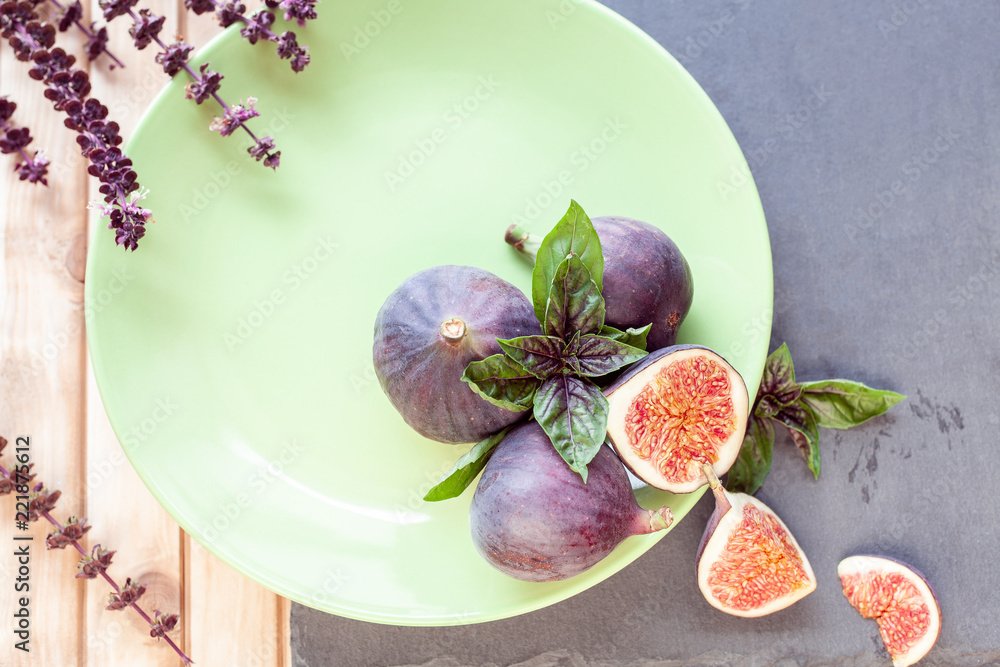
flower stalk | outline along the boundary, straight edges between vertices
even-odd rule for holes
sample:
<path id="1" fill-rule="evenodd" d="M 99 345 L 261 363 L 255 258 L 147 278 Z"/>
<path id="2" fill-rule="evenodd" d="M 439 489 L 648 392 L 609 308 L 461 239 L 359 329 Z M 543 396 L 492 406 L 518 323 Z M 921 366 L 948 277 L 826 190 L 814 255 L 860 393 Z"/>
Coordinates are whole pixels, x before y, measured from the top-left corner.
<path id="1" fill-rule="evenodd" d="M 71 545 L 81 556 L 76 577 L 84 579 L 103 578 L 113 590 L 109 595 L 108 610 L 120 610 L 130 607 L 150 625 L 150 637 L 163 638 L 181 659 L 184 665 L 192 665 L 192 661 L 167 634 L 176 627 L 180 617 L 176 614 L 163 614 L 157 610 L 152 617 L 138 605 L 138 600 L 145 591 L 145 586 L 128 578 L 124 586 L 120 586 L 107 572 L 115 552 L 104 549 L 98 544 L 89 552 L 78 542 L 91 528 L 85 519 L 70 518 L 64 526 L 50 514 L 61 495 L 60 490 L 50 491 L 41 483 L 35 483 L 29 494 L 28 521 L 34 522 L 44 517 L 55 529 L 46 539 L 46 549 L 61 549 Z M 8 494 L 18 487 L 26 487 L 35 477 L 28 466 L 11 472 L 0 464 L 0 495 Z M 0 435 L 0 454 L 8 441 Z"/>

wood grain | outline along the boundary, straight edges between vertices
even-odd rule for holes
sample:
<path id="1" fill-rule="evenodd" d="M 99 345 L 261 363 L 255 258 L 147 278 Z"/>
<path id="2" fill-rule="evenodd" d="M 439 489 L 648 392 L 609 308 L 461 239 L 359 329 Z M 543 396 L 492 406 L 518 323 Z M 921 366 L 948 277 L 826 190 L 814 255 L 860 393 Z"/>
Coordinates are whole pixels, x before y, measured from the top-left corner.
<path id="1" fill-rule="evenodd" d="M 94 527 L 83 542 L 86 549 L 98 543 L 118 551 L 109 572 L 121 585 L 130 576 L 148 586 L 141 605 L 148 611 L 180 612 L 182 625 L 171 635 L 199 665 L 291 666 L 289 638 L 290 603 L 234 571 L 188 537 L 152 497 L 129 464 L 111 428 L 99 396 L 86 352 L 83 287 L 88 227 L 106 225 L 85 208 L 89 199 L 98 199 L 96 179 L 88 178 L 73 135 L 42 95 L 43 86 L 27 77 L 27 65 L 16 61 L 7 45 L 0 46 L 0 91 L 19 103 L 15 120 L 32 128 L 32 149 L 44 147 L 52 162 L 49 188 L 20 182 L 13 173 L 14 156 L 0 156 L 0 384 L 0 435 L 31 435 L 32 453 L 41 480 L 64 493 L 53 515 L 64 522 L 70 515 L 87 516 Z M 179 665 L 180 661 L 164 642 L 151 639 L 145 622 L 133 611 L 105 611 L 110 588 L 101 580 L 75 580 L 77 552 L 44 550 L 48 525 L 32 525 L 31 598 L 31 654 L 0 648 L 1 665 L 126 665 L 136 667 Z M 167 78 L 154 60 L 155 45 L 141 52 L 132 47 L 127 17 L 110 24 L 110 48 L 127 66 L 110 72 L 102 59 L 90 69 L 94 95 L 107 106 L 126 139 Z M 162 34 L 168 40 L 179 31 L 198 47 L 220 30 L 210 17 L 194 17 L 190 26 L 181 0 L 158 0 L 141 4 L 168 18 Z M 14 498 L 0 500 L 0 545 L 12 544 Z M 0 586 L 0 612 L 6 616 L 17 605 L 12 587 Z M 11 556 L 0 557 L 0 580 L 6 582 L 17 572 Z M 59 35 L 59 44 L 79 54 L 80 39 Z M 97 242 L 114 242 L 111 230 L 98 230 Z M 99 18 L 100 11 L 96 0 L 86 10 Z"/>

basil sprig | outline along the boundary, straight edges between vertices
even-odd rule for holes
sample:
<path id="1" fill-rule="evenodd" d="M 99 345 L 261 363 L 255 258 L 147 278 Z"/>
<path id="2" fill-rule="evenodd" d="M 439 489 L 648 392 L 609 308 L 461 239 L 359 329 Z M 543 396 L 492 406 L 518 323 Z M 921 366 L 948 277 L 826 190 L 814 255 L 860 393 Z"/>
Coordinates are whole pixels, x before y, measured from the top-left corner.
<path id="1" fill-rule="evenodd" d="M 839 379 L 797 383 L 791 356 L 784 342 L 766 361 L 761 383 L 738 460 L 730 470 L 726 486 L 728 490 L 753 493 L 763 485 L 771 466 L 776 425 L 785 427 L 804 458 L 809 468 L 817 479 L 820 471 L 819 428 L 848 429 L 885 412 L 906 397 L 895 392 L 874 389 L 858 382 Z"/>
<path id="2" fill-rule="evenodd" d="M 497 340 L 503 352 L 469 364 L 461 378 L 483 399 L 508 410 L 530 412 L 569 467 L 587 480 L 587 464 L 594 458 L 607 437 L 608 401 L 594 380 L 614 372 L 646 356 L 646 339 L 650 326 L 622 331 L 605 324 L 605 303 L 602 294 L 604 259 L 598 235 L 585 211 L 573 200 L 567 212 L 540 244 L 532 278 L 532 302 L 543 334 Z M 425 500 L 441 500 L 459 495 L 484 466 L 505 431 L 482 440 L 457 462 L 451 472 L 425 496 Z"/>
<path id="3" fill-rule="evenodd" d="M 498 341 L 503 353 L 469 364 L 462 378 L 483 398 L 498 405 L 525 410 L 530 403 L 532 413 L 566 463 L 586 481 L 588 465 L 606 439 L 608 412 L 607 399 L 592 379 L 609 374 L 645 357 L 645 330 L 622 332 L 604 325 L 605 305 L 602 293 L 604 259 L 599 238 L 588 216 L 576 201 L 572 201 L 568 211 L 543 240 L 539 248 L 532 278 L 532 294 L 534 309 L 543 334 Z"/>

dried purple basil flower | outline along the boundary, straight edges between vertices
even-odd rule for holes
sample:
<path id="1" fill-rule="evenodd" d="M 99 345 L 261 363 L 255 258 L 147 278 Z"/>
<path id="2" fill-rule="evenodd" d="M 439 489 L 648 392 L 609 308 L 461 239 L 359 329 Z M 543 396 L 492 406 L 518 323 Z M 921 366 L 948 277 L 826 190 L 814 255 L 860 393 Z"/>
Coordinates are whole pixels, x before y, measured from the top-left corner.
<path id="1" fill-rule="evenodd" d="M 139 13 L 129 31 L 129 35 L 133 37 L 135 45 L 138 50 L 142 50 L 158 37 L 165 21 L 165 16 L 160 16 L 152 14 L 150 10 L 146 8 L 141 8 Z"/>
<path id="2" fill-rule="evenodd" d="M 61 528 L 56 526 L 52 533 L 47 537 L 46 543 L 47 549 L 61 549 L 74 542 L 78 542 L 91 528 L 86 522 L 86 518 L 80 519 L 79 520 L 75 517 L 70 517 L 65 526 Z"/>
<path id="3" fill-rule="evenodd" d="M 209 63 L 203 63 L 199 69 L 200 73 L 200 78 L 187 84 L 185 88 L 187 99 L 193 99 L 199 105 L 220 89 L 223 76 L 217 72 L 212 70 L 208 70 Z"/>
<path id="4" fill-rule="evenodd" d="M 200 15 L 204 13 L 215 11 L 216 7 L 213 0 L 185 0 L 185 7 L 197 15 Z"/>
<path id="5" fill-rule="evenodd" d="M 33 489 L 29 496 L 29 508 L 28 517 L 29 521 L 36 521 L 45 513 L 51 512 L 61 495 L 61 491 L 57 490 L 50 493 L 39 483 Z"/>
<path id="6" fill-rule="evenodd" d="M 155 58 L 156 62 L 162 66 L 166 74 L 172 76 L 183 69 L 191 52 L 194 47 L 179 39 L 165 48 L 165 50 L 157 54 Z"/>
<path id="7" fill-rule="evenodd" d="M 166 633 L 172 631 L 177 625 L 179 618 L 177 614 L 162 614 L 158 609 L 155 613 L 155 621 L 151 624 L 150 636 L 156 638 L 164 637 Z"/>
<path id="8" fill-rule="evenodd" d="M 99 5 L 103 12 L 104 21 L 109 22 L 116 18 L 130 13 L 133 7 L 137 4 L 138 0 L 99 0 Z"/>
<path id="9" fill-rule="evenodd" d="M 145 586 L 138 582 L 134 582 L 128 577 L 125 584 L 118 593 L 112 592 L 109 595 L 109 603 L 106 610 L 120 610 L 125 608 L 136 602 L 142 596 L 146 590 Z"/>
<path id="10" fill-rule="evenodd" d="M 217 7 L 217 14 L 220 26 L 225 28 L 237 22 L 246 20 L 243 15 L 246 10 L 246 6 L 238 0 L 228 0 Z"/>
<path id="11" fill-rule="evenodd" d="M 78 563 L 78 573 L 75 578 L 92 579 L 105 572 L 110 565 L 113 557 L 116 551 L 103 550 L 99 544 L 93 547 L 91 554 L 84 557 Z"/>
<path id="12" fill-rule="evenodd" d="M 60 32 L 65 32 L 73 25 L 83 17 L 83 8 L 79 0 L 75 0 L 70 4 L 65 6 L 61 11 L 59 15 L 59 20 L 57 27 Z"/>
<path id="13" fill-rule="evenodd" d="M 221 136 L 229 136 L 239 128 L 243 122 L 260 115 L 254 108 L 257 100 L 253 97 L 248 97 L 246 105 L 239 103 L 235 104 L 228 108 L 222 117 L 216 117 L 209 126 L 210 130 L 220 132 Z"/>
<path id="14" fill-rule="evenodd" d="M 284 20 L 289 21 L 294 20 L 301 27 L 305 27 L 307 21 L 317 18 L 315 6 L 316 0 L 280 0 L 279 7 L 285 11 L 284 16 Z"/>

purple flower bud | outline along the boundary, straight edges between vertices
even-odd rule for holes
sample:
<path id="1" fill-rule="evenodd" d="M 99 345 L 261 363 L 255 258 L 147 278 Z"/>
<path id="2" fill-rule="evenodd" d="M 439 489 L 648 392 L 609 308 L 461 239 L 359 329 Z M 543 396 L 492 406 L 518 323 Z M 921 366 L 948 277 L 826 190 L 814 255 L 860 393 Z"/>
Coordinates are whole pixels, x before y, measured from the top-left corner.
<path id="1" fill-rule="evenodd" d="M 152 14 L 148 8 L 141 8 L 128 33 L 133 37 L 136 48 L 142 50 L 158 37 L 165 21 L 165 17 Z"/>
<path id="2" fill-rule="evenodd" d="M 201 104 L 203 102 L 220 89 L 223 76 L 216 71 L 208 70 L 208 63 L 204 63 L 200 68 L 201 75 L 198 80 L 188 83 L 185 89 L 185 94 L 188 99 L 194 99 L 197 104 Z"/>
<path id="3" fill-rule="evenodd" d="M 194 47 L 182 41 L 177 41 L 167 47 L 166 51 L 157 54 L 155 58 L 157 63 L 160 64 L 168 75 L 172 76 L 182 69 Z"/>

